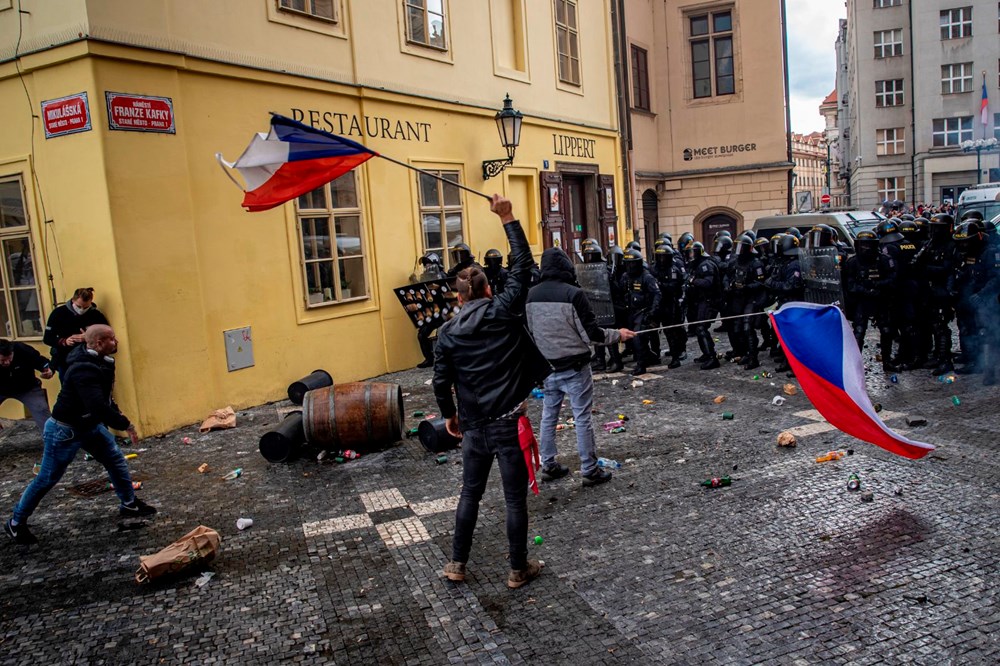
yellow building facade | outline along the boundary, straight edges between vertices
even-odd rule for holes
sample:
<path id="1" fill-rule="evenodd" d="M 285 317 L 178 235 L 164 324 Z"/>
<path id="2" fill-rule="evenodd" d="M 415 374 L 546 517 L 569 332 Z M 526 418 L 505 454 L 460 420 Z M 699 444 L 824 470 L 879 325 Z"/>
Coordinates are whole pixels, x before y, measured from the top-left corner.
<path id="1" fill-rule="evenodd" d="M 788 212 L 789 174 L 792 166 L 787 137 L 782 0 L 624 0 L 625 44 L 629 66 L 627 98 L 628 165 L 635 208 L 635 235 L 649 252 L 656 234 L 692 232 L 696 240 L 710 242 L 717 231 L 727 228 L 734 236 L 752 226 L 757 217 Z"/>
<path id="2" fill-rule="evenodd" d="M 267 132 L 270 111 L 349 137 L 381 153 L 486 193 L 501 192 L 512 199 L 536 255 L 552 243 L 570 248 L 585 237 L 620 238 L 621 168 L 608 1 L 536 0 L 149 0 L 0 0 L 0 241 L 5 251 L 3 322 L 9 337 L 38 345 L 47 315 L 78 287 L 90 286 L 119 336 L 117 400 L 147 436 L 193 422 L 227 403 L 238 408 L 281 398 L 290 382 L 322 366 L 342 383 L 411 367 L 420 359 L 414 328 L 392 289 L 407 283 L 419 255 L 466 241 L 478 258 L 493 247 L 507 253 L 502 229 L 482 199 L 378 158 L 294 203 L 252 215 L 240 209 L 241 194 L 218 166 L 215 152 L 235 160 L 255 132 Z M 486 182 L 481 162 L 505 157 L 493 118 L 507 93 L 524 116 L 520 145 L 509 168 Z M 21 413 L 5 404 L 4 416 Z"/>

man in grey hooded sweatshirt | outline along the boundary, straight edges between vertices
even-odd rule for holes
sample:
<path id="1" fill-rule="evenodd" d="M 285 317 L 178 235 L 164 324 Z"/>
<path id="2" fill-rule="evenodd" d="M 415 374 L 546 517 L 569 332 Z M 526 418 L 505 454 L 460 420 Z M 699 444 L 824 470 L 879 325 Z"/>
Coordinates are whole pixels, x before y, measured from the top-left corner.
<path id="1" fill-rule="evenodd" d="M 597 466 L 596 441 L 591 412 L 593 404 L 593 378 L 590 366 L 593 345 L 609 345 L 632 339 L 635 333 L 627 329 L 603 329 L 599 327 L 586 295 L 577 283 L 575 269 L 567 254 L 560 248 L 548 248 L 543 253 L 541 263 L 541 282 L 529 291 L 526 308 L 528 326 L 539 350 L 552 366 L 554 371 L 544 380 L 543 413 L 540 428 L 540 453 L 543 465 L 542 478 L 548 482 L 569 474 L 569 469 L 556 461 L 555 430 L 564 396 L 568 397 L 573 412 L 584 487 L 610 481 L 611 473 Z"/>

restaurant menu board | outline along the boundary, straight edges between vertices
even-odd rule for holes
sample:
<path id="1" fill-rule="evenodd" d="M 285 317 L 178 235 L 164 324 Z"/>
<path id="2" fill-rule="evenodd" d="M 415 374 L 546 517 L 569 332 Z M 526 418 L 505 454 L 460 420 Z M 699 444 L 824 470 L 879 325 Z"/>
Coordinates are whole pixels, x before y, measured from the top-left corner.
<path id="1" fill-rule="evenodd" d="M 395 288 L 394 292 L 416 328 L 429 327 L 433 329 L 438 327 L 453 317 L 459 310 L 457 294 L 449 285 L 447 280 L 442 279 L 412 284 Z"/>

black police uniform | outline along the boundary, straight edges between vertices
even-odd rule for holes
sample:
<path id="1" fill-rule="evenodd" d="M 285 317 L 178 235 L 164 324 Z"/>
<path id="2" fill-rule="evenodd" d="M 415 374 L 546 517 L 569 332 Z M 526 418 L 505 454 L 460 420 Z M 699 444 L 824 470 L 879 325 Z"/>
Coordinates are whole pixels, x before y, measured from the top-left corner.
<path id="1" fill-rule="evenodd" d="M 798 242 L 789 241 L 773 261 L 768 277 L 764 283 L 769 295 L 779 307 L 788 302 L 803 300 L 805 287 L 797 251 Z M 775 358 L 779 359 L 776 372 L 785 372 L 789 369 L 787 358 L 779 344 L 775 342 L 772 351 Z"/>
<path id="2" fill-rule="evenodd" d="M 686 275 L 683 260 L 672 250 L 666 252 L 658 249 L 655 255 L 654 267 L 650 270 L 656 279 L 661 293 L 660 305 L 656 318 L 661 326 L 677 326 L 663 331 L 671 357 L 668 367 L 673 368 L 679 367 L 681 358 L 685 353 L 686 337 L 682 324 L 684 319 L 682 305 Z"/>
<path id="3" fill-rule="evenodd" d="M 656 280 L 643 265 L 643 260 L 636 250 L 629 250 L 635 253 L 635 258 L 630 258 L 626 254 L 626 268 L 622 277 L 622 284 L 626 299 L 628 316 L 628 328 L 634 331 L 638 331 L 649 326 L 660 306 L 661 294 Z M 633 374 L 644 374 L 647 366 L 657 364 L 660 360 L 653 355 L 650 338 L 659 333 L 642 333 L 631 340 L 635 364 Z"/>
<path id="4" fill-rule="evenodd" d="M 714 344 L 708 325 L 718 314 L 718 303 L 721 293 L 721 284 L 718 266 L 712 259 L 702 254 L 695 254 L 689 266 L 686 295 L 688 320 L 698 324 L 692 324 L 702 355 L 695 359 L 695 363 L 700 363 L 702 369 L 710 369 L 719 367 Z"/>
<path id="5" fill-rule="evenodd" d="M 738 341 L 740 361 L 747 370 L 759 367 L 758 351 L 759 341 L 757 331 L 761 324 L 760 320 L 766 295 L 764 284 L 766 276 L 762 262 L 753 254 L 752 245 L 744 245 L 741 241 L 739 255 L 732 260 L 729 272 L 729 307 L 734 315 L 745 315 L 731 322 L 731 334 Z"/>
<path id="6" fill-rule="evenodd" d="M 852 323 L 854 334 L 860 351 L 863 346 L 869 320 L 874 319 L 879 328 L 882 351 L 883 367 L 888 370 L 894 369 L 891 364 L 889 353 L 893 336 L 890 327 L 890 306 L 895 278 L 895 268 L 893 260 L 886 254 L 879 252 L 867 253 L 860 251 L 845 262 L 843 277 L 846 305 L 847 317 Z"/>
<path id="7" fill-rule="evenodd" d="M 913 262 L 916 275 L 920 276 L 921 281 L 920 290 L 923 295 L 921 306 L 922 318 L 929 326 L 933 340 L 930 357 L 924 367 L 928 369 L 934 368 L 936 374 L 943 374 L 954 369 L 952 358 L 952 336 L 950 323 L 954 316 L 954 303 L 948 291 L 948 282 L 956 267 L 957 257 L 949 224 L 947 230 L 936 231 L 932 228 L 930 238 L 917 254 Z M 932 221 L 932 227 L 937 225 Z"/>

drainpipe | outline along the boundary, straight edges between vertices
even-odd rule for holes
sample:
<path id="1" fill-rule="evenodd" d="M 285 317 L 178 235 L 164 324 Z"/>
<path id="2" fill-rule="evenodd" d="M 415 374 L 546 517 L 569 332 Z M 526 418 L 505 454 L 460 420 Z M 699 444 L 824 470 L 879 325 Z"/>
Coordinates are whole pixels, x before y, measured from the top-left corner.
<path id="1" fill-rule="evenodd" d="M 626 230 L 633 230 L 633 212 L 632 208 L 634 181 L 631 158 L 632 139 L 631 134 L 631 121 L 627 102 L 628 96 L 625 58 L 627 53 L 624 14 L 624 0 L 611 0 L 611 15 L 612 23 L 615 78 L 618 95 L 618 114 L 620 138 L 621 157 L 624 173 L 623 191 L 625 199 L 623 203 L 626 220 Z"/>
<path id="2" fill-rule="evenodd" d="M 910 64 L 911 98 L 911 138 L 910 142 L 911 182 L 910 192 L 912 201 L 914 205 L 924 197 L 918 197 L 916 174 L 916 120 L 915 116 L 916 98 L 916 79 L 914 65 L 914 50 L 913 13 L 912 2 L 907 3 L 909 23 L 908 27 L 910 48 L 909 60 Z"/>
<path id="3" fill-rule="evenodd" d="M 791 118 L 790 105 L 790 80 L 788 68 L 788 46 L 786 0 L 780 0 L 780 20 L 782 28 L 782 48 L 784 75 L 784 95 L 786 130 L 786 139 L 787 161 L 793 163 Z M 786 213 L 791 214 L 793 205 L 793 183 L 792 168 L 789 168 L 787 179 L 787 192 Z"/>

